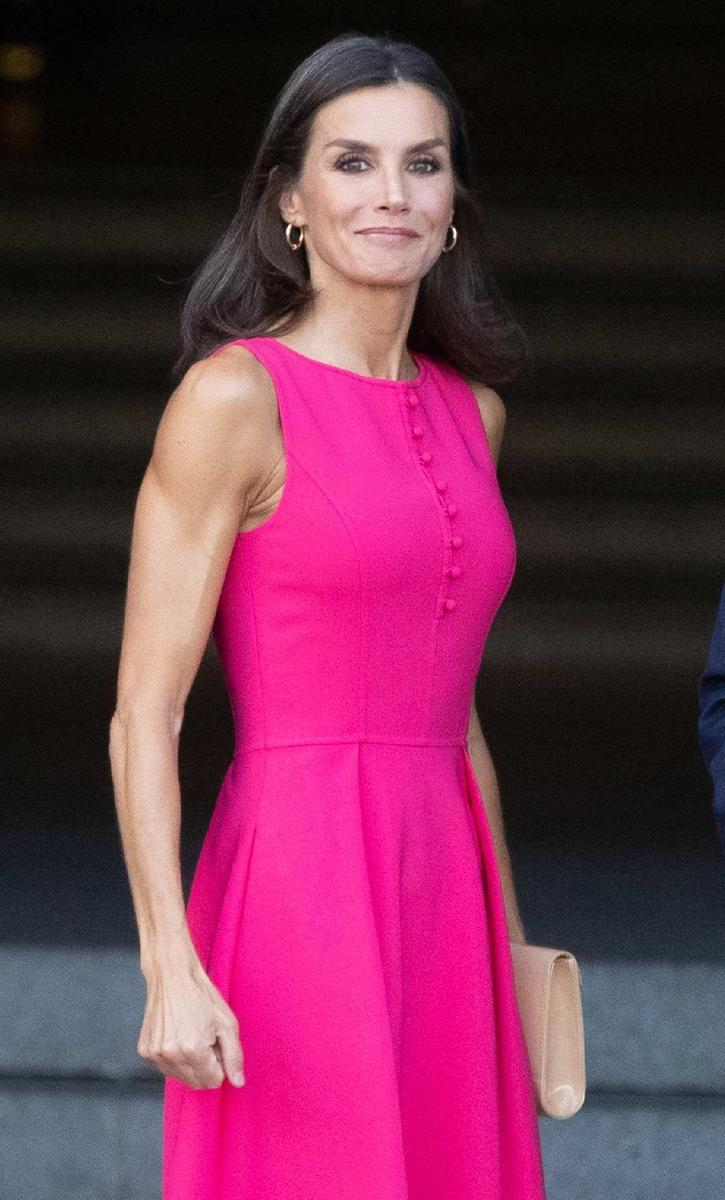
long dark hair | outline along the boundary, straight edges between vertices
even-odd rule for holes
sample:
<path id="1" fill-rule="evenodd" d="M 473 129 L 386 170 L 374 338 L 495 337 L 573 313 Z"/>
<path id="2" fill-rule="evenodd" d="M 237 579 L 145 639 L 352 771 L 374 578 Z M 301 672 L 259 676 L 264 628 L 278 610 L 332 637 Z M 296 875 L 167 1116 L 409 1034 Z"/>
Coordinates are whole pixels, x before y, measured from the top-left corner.
<path id="1" fill-rule="evenodd" d="M 280 335 L 294 329 L 315 298 L 304 250 L 293 253 L 287 244 L 279 204 L 280 195 L 300 176 L 316 111 L 335 98 L 352 90 L 407 81 L 427 88 L 447 108 L 455 189 L 454 223 L 459 237 L 453 250 L 440 256 L 420 281 L 407 342 L 409 348 L 443 359 L 471 378 L 493 386 L 514 381 L 530 363 L 529 343 L 503 298 L 487 260 L 483 212 L 474 192 L 470 148 L 464 113 L 445 74 L 429 54 L 409 42 L 348 32 L 331 39 L 308 56 L 293 72 L 276 101 L 249 172 L 244 179 L 239 206 L 227 229 L 193 276 L 181 309 L 180 336 L 182 349 L 170 372 L 176 384 L 189 366 L 226 340 L 267 334 L 272 326 Z"/>

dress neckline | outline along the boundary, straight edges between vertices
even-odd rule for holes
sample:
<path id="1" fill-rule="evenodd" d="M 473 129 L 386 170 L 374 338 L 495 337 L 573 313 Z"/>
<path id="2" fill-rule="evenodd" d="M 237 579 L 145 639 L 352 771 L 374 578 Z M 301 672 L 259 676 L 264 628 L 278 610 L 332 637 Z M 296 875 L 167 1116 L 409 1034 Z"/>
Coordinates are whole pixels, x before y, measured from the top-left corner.
<path id="1" fill-rule="evenodd" d="M 413 379 L 394 380 L 365 375 L 336 365 L 312 358 L 269 335 L 261 335 L 254 340 L 272 342 L 287 352 L 317 367 L 343 374 L 360 382 L 368 384 L 381 385 L 399 389 L 407 387 L 417 388 L 425 378 L 427 364 L 424 356 L 409 350 L 409 354 L 418 367 L 418 373 Z"/>

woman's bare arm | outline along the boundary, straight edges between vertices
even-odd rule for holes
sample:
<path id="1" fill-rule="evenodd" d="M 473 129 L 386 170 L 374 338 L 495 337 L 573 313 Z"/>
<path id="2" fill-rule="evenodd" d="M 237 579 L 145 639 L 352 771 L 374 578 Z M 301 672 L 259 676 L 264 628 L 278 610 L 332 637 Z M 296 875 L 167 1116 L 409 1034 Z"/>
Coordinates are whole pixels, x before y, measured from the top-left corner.
<path id="1" fill-rule="evenodd" d="M 525 941 L 526 937 L 517 901 L 510 857 L 506 840 L 499 786 L 493 760 L 479 721 L 474 695 L 470 709 L 467 739 L 471 762 L 485 806 L 487 818 L 494 842 L 504 897 L 510 941 Z M 502 399 L 493 389 L 477 382 L 469 381 L 478 403 L 482 421 L 494 461 L 497 465 L 505 428 L 506 412 Z"/>
<path id="2" fill-rule="evenodd" d="M 488 823 L 493 839 L 504 898 L 509 940 L 522 942 L 527 940 L 523 925 L 516 894 L 511 861 L 506 839 L 500 794 L 496 772 L 489 748 L 479 722 L 474 699 L 471 709 L 467 742 L 471 761 L 484 803 Z"/>
<path id="3" fill-rule="evenodd" d="M 236 345 L 192 366 L 166 404 L 156 433 L 152 455 L 141 484 L 135 509 L 115 710 L 110 721 L 109 752 L 118 820 L 139 934 L 141 969 L 151 987 L 190 973 L 201 978 L 201 969 L 186 926 L 180 870 L 179 841 L 181 819 L 178 748 L 187 697 L 204 653 L 235 536 L 275 461 L 277 409 L 270 377 L 248 350 Z M 162 1035 L 169 1050 L 174 1040 L 167 1031 Z"/>

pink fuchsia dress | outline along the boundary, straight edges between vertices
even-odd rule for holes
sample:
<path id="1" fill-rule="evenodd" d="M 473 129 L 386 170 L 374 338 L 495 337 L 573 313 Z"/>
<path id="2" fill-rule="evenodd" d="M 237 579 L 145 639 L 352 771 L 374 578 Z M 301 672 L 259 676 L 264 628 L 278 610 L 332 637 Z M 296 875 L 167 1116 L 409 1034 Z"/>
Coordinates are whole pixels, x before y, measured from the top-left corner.
<path id="1" fill-rule="evenodd" d="M 197 1090 L 166 1076 L 163 1121 L 163 1200 L 541 1200 L 545 1195 L 535 1095 L 515 992 L 501 884 L 492 837 L 466 743 L 470 705 L 488 631 L 514 576 L 516 545 L 474 393 L 460 374 L 440 359 L 414 352 L 418 375 L 411 381 L 380 380 L 312 359 L 268 336 L 237 339 L 266 367 L 275 384 L 286 453 L 285 490 L 274 514 L 235 540 L 213 627 L 234 715 L 235 747 L 204 839 L 187 904 L 188 926 L 204 968 L 238 1017 L 247 1084 Z"/>

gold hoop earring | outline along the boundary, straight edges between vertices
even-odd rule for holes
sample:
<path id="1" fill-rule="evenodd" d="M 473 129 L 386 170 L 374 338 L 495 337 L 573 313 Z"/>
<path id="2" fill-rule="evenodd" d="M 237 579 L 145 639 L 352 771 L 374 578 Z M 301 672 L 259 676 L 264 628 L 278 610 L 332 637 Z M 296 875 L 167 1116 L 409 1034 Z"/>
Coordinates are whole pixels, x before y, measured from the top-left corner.
<path id="1" fill-rule="evenodd" d="M 291 240 L 290 235 L 292 229 L 296 227 L 291 223 L 286 225 L 285 236 L 288 243 L 292 249 L 294 251 L 298 250 L 304 242 L 304 229 L 302 226 L 298 227 L 300 234 L 299 239 L 295 242 Z"/>
<path id="2" fill-rule="evenodd" d="M 457 240 L 457 231 L 455 226 L 451 224 L 448 228 L 453 231 L 453 240 L 450 246 L 444 244 L 443 252 L 448 252 L 453 249 L 456 244 Z"/>

